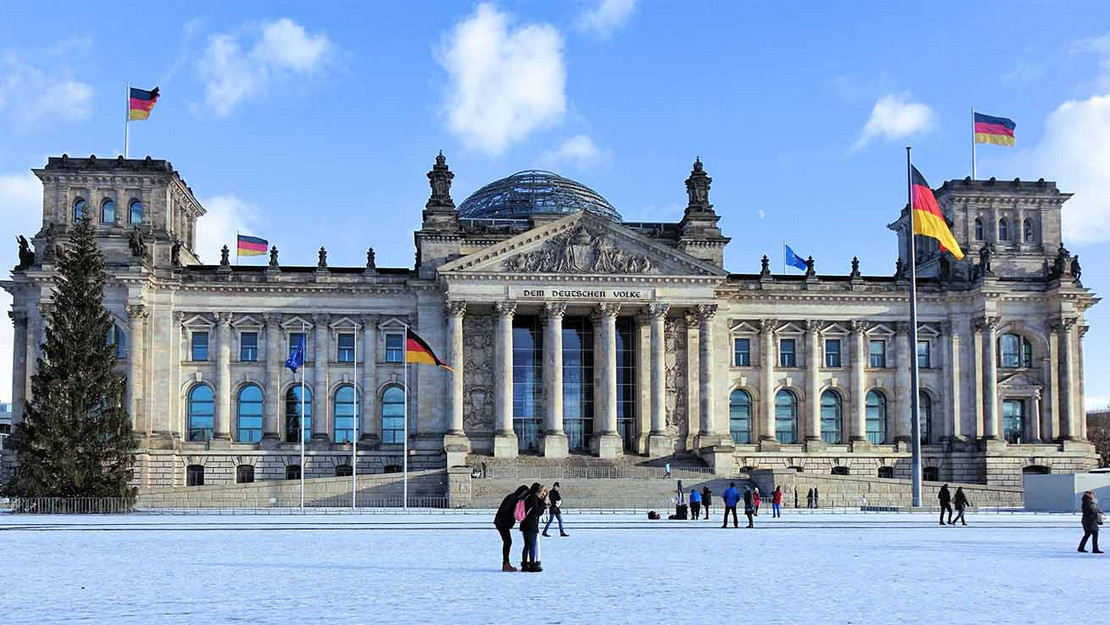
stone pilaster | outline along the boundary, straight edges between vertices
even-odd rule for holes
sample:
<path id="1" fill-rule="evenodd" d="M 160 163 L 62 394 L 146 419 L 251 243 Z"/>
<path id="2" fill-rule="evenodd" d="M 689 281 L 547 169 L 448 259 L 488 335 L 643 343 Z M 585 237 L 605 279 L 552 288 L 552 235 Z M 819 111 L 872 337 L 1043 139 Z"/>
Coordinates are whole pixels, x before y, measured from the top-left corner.
<path id="1" fill-rule="evenodd" d="M 868 447 L 868 442 L 866 430 L 866 386 L 865 369 L 868 357 L 866 346 L 867 339 L 866 332 L 866 322 L 854 319 L 851 323 L 851 337 L 852 347 L 850 376 L 852 393 L 851 412 L 849 432 L 849 438 L 854 450 Z"/>
<path id="2" fill-rule="evenodd" d="M 283 316 L 279 313 L 266 313 L 263 318 L 265 323 L 265 372 L 266 390 L 264 396 L 263 447 L 275 447 L 283 438 L 281 416 L 281 409 L 283 402 L 281 375 L 283 365 L 286 355 L 283 345 L 281 322 Z"/>
<path id="3" fill-rule="evenodd" d="M 541 440 L 541 452 L 546 458 L 565 458 L 568 454 L 568 440 L 565 434 L 563 424 L 563 357 L 562 324 L 567 304 L 560 302 L 546 302 L 543 312 L 545 326 L 543 340 L 543 368 L 542 372 L 543 384 L 544 434 Z"/>
<path id="4" fill-rule="evenodd" d="M 617 402 L 616 383 L 617 379 L 616 342 L 616 318 L 620 309 L 620 304 L 606 303 L 599 306 L 595 316 L 595 332 L 598 332 L 600 349 L 594 356 L 595 368 L 598 368 L 598 384 L 595 390 L 595 435 L 592 441 L 593 451 L 601 458 L 614 458 L 620 456 L 623 450 L 621 439 L 617 429 Z"/>
<path id="5" fill-rule="evenodd" d="M 1060 403 L 1060 394 L 1059 373 L 1060 369 L 1059 352 L 1059 326 L 1051 323 L 1048 335 L 1049 347 L 1048 352 L 1048 362 L 1045 377 L 1049 394 L 1045 407 L 1046 416 L 1043 436 L 1046 441 L 1055 441 L 1060 439 L 1062 434 Z"/>
<path id="6" fill-rule="evenodd" d="M 449 389 L 449 418 L 444 439 L 444 447 L 448 454 L 462 454 L 457 458 L 453 457 L 454 463 L 449 462 L 448 467 L 465 461 L 465 455 L 469 450 L 469 442 L 463 430 L 464 400 L 464 347 L 463 324 L 466 308 L 466 301 L 447 301 L 446 306 L 447 330 L 449 350 L 448 362 L 453 370 L 450 374 Z"/>
<path id="7" fill-rule="evenodd" d="M 717 304 L 702 304 L 697 307 L 699 326 L 699 401 L 700 405 L 699 434 L 698 448 L 709 447 L 720 443 L 720 436 L 715 433 L 715 416 L 714 405 L 716 398 L 714 370 L 715 366 L 713 331 L 713 321 L 718 309 Z"/>
<path id="8" fill-rule="evenodd" d="M 1031 443 L 1037 444 L 1042 442 L 1042 438 L 1041 427 L 1042 423 L 1041 408 L 1041 393 L 1039 389 L 1035 389 L 1030 400 L 1031 413 L 1029 419 L 1028 430 Z"/>
<path id="9" fill-rule="evenodd" d="M 649 305 L 650 325 L 650 400 L 651 422 L 648 444 L 648 455 L 655 457 L 673 454 L 675 441 L 666 433 L 666 361 L 665 338 L 665 322 L 670 306 L 665 303 L 653 303 Z"/>
<path id="10" fill-rule="evenodd" d="M 894 348 L 895 372 L 895 419 L 894 438 L 896 445 L 909 445 L 911 439 L 912 419 L 911 359 L 917 355 L 911 348 L 911 328 L 908 322 L 897 323 Z"/>
<path id="11" fill-rule="evenodd" d="M 947 404 L 944 409 L 947 414 L 947 433 L 952 439 L 962 440 L 963 436 L 961 420 L 961 383 L 960 336 L 952 327 L 951 323 L 946 322 L 943 326 L 944 335 L 941 343 L 945 349 L 943 361 L 948 368 L 947 384 L 948 390 Z"/>
<path id="12" fill-rule="evenodd" d="M 817 451 L 824 448 L 821 433 L 820 369 L 821 365 L 821 347 L 820 332 L 822 325 L 820 321 L 809 319 L 806 323 L 806 351 L 807 371 L 806 375 L 807 391 L 808 422 L 805 435 L 806 447 L 807 451 Z"/>
<path id="13" fill-rule="evenodd" d="M 1059 381 L 1061 438 L 1066 441 L 1079 439 L 1075 405 L 1077 401 L 1074 392 L 1073 382 L 1075 374 L 1075 367 L 1073 350 L 1076 320 L 1072 318 L 1063 318 L 1054 327 L 1059 337 Z M 1079 406 L 1083 405 L 1080 399 Z"/>
<path id="14" fill-rule="evenodd" d="M 28 364 L 27 355 L 28 333 L 28 314 L 23 311 L 9 311 L 9 316 L 12 320 L 14 326 L 13 345 L 12 390 L 12 404 L 13 426 L 22 422 L 26 385 Z"/>
<path id="15" fill-rule="evenodd" d="M 360 414 L 364 415 L 360 422 L 360 441 L 366 446 L 372 446 L 380 440 L 377 430 L 377 424 L 380 424 L 380 417 L 374 408 L 377 404 L 377 390 L 376 379 L 378 340 L 377 325 L 379 320 L 377 315 L 364 315 L 360 318 L 363 334 L 362 340 L 363 356 L 362 381 L 363 395 L 360 399 L 362 403 Z"/>
<path id="16" fill-rule="evenodd" d="M 988 316 L 978 320 L 983 336 L 983 378 L 982 382 L 984 399 L 984 438 L 993 441 L 1001 440 L 1001 425 L 999 405 L 997 374 L 997 330 L 1000 319 L 996 316 Z"/>
<path id="17" fill-rule="evenodd" d="M 127 405 L 136 435 L 142 438 L 148 437 L 150 433 L 150 415 L 143 409 L 145 370 L 144 364 L 145 348 L 146 321 L 149 317 L 149 309 L 141 304 L 130 304 L 125 307 L 129 317 L 130 332 L 128 337 L 128 362 L 127 387 L 128 401 Z"/>
<path id="18" fill-rule="evenodd" d="M 518 455 L 518 438 L 513 430 L 512 383 L 512 325 L 517 303 L 513 301 L 502 301 L 495 304 L 498 317 L 495 339 L 495 424 L 494 457 L 513 458 Z"/>
<path id="19" fill-rule="evenodd" d="M 230 324 L 232 316 L 230 312 L 217 312 L 213 314 L 217 331 L 217 382 L 216 405 L 214 429 L 214 441 L 230 442 L 232 414 L 231 405 L 231 387 L 232 383 L 230 363 L 232 338 Z"/>
<path id="20" fill-rule="evenodd" d="M 314 406 L 311 415 L 312 437 L 314 441 L 326 442 L 330 439 L 328 434 L 331 417 L 329 408 L 330 404 L 329 355 L 329 329 L 330 315 L 326 314 L 312 314 L 314 332 L 313 391 L 312 397 Z"/>
<path id="21" fill-rule="evenodd" d="M 775 388 L 775 375 L 776 353 L 774 336 L 777 326 L 777 321 L 770 319 L 765 319 L 760 322 L 760 392 L 762 401 L 761 424 L 759 437 L 761 449 L 772 450 L 777 450 L 778 446 L 775 429 L 775 406 L 774 402 Z"/>

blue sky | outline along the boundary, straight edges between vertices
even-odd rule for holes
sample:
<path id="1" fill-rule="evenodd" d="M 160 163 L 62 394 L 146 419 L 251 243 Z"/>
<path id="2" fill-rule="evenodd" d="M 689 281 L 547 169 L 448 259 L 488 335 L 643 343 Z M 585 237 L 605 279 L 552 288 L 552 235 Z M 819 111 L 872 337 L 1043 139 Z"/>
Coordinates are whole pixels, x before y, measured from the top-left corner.
<path id="1" fill-rule="evenodd" d="M 728 269 L 752 272 L 765 252 L 779 265 L 782 239 L 803 255 L 814 254 L 819 272 L 847 273 L 852 255 L 859 255 L 864 273 L 889 274 L 895 265 L 895 236 L 885 228 L 905 200 L 904 145 L 913 144 L 916 163 L 933 185 L 970 174 L 970 108 L 1017 120 L 1018 148 L 979 147 L 979 177 L 1054 179 L 1076 195 L 1065 211 L 1066 242 L 1085 267 L 1084 283 L 1101 293 L 1110 287 L 1110 109 L 1110 5 L 1103 2 L 932 2 L 925 11 L 907 3 L 670 3 L 627 0 L 583 0 L 578 2 L 298 3 L 209 2 L 128 4 L 0 2 L 0 242 L 38 228 L 42 192 L 28 170 L 56 154 L 113 156 L 122 150 L 125 83 L 162 89 L 150 121 L 132 124 L 131 155 L 170 159 L 211 212 L 201 221 L 201 255 L 209 263 L 238 228 L 278 244 L 285 264 L 311 264 L 323 244 L 333 264 L 361 264 L 368 245 L 376 248 L 381 265 L 412 266 L 412 234 L 429 191 L 425 174 L 440 148 L 455 172 L 455 202 L 491 180 L 531 166 L 552 169 L 596 188 L 630 220 L 677 220 L 685 203 L 684 180 L 696 155 L 714 178 L 711 196 L 729 236 Z M 1086 392 L 1091 404 L 1110 404 L 1110 308 L 1101 304 L 1089 313 Z M 2 366 L 10 368 L 10 327 L 0 335 Z M 10 374 L 0 367 L 0 399 L 9 397 Z"/>

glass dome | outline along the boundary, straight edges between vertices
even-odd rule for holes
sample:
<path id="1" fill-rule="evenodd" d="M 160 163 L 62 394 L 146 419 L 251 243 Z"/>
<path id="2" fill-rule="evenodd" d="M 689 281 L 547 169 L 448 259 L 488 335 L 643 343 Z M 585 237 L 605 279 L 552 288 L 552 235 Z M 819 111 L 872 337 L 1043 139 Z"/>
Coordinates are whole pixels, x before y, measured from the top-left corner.
<path id="1" fill-rule="evenodd" d="M 547 171 L 537 170 L 525 170 L 488 184 L 469 196 L 458 208 L 460 217 L 466 219 L 520 219 L 535 215 L 564 215 L 585 210 L 621 222 L 621 216 L 611 204 L 595 191 L 580 183 Z"/>

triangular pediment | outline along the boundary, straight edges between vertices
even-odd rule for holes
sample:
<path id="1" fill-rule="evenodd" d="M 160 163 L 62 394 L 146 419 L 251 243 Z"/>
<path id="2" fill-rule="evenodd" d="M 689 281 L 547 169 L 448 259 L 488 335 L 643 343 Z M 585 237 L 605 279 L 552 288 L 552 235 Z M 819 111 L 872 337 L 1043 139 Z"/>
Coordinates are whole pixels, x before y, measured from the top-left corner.
<path id="1" fill-rule="evenodd" d="M 1015 373 L 1009 374 L 1003 371 L 999 376 L 998 384 L 1004 386 L 1009 389 L 1041 389 L 1043 385 L 1041 381 L 1027 372 L 1021 371 Z"/>
<path id="2" fill-rule="evenodd" d="M 850 334 L 850 329 L 842 323 L 834 322 L 825 327 L 822 333 L 827 336 L 846 336 Z"/>
<path id="3" fill-rule="evenodd" d="M 533 229 L 481 250 L 439 266 L 440 275 L 471 273 L 536 274 L 570 274 L 593 275 L 603 274 L 725 277 L 728 273 L 721 268 L 653 240 L 608 219 L 582 211 Z"/>
<path id="4" fill-rule="evenodd" d="M 750 321 L 741 320 L 734 323 L 730 328 L 731 334 L 758 334 L 761 330 Z"/>
<path id="5" fill-rule="evenodd" d="M 889 325 L 882 323 L 878 323 L 866 331 L 867 335 L 870 336 L 891 337 L 895 335 L 895 330 Z"/>

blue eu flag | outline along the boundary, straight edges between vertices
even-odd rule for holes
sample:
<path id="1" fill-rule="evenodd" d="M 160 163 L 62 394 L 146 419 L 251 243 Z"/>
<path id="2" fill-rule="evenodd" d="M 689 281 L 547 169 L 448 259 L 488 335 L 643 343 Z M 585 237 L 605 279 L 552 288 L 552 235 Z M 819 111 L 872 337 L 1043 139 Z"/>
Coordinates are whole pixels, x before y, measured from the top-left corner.
<path id="1" fill-rule="evenodd" d="M 805 260 L 794 252 L 788 245 L 784 245 L 785 264 L 806 271 L 807 267 Z"/>
<path id="2" fill-rule="evenodd" d="M 296 373 L 297 369 L 304 364 L 305 350 L 305 335 L 302 334 L 299 344 L 294 347 L 292 352 L 284 365 L 294 373 Z"/>

